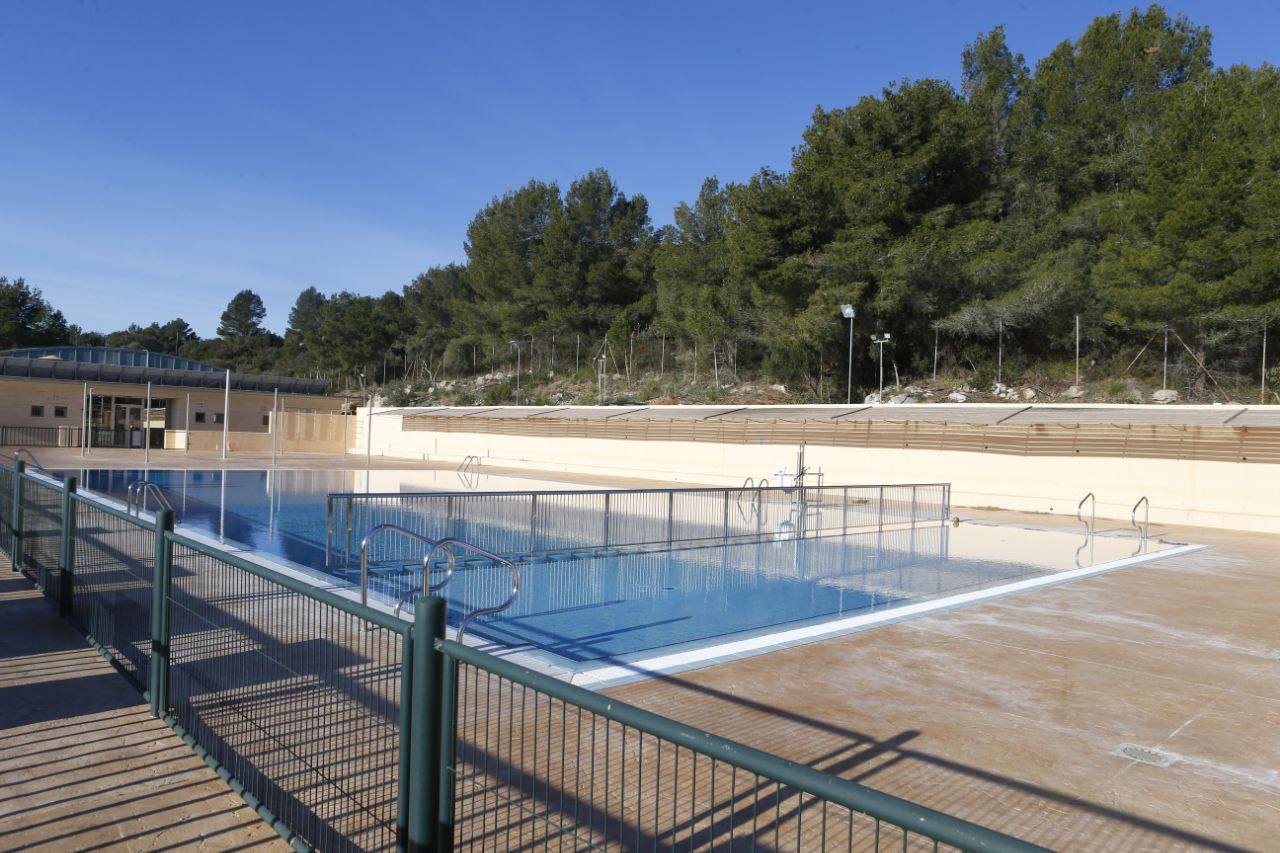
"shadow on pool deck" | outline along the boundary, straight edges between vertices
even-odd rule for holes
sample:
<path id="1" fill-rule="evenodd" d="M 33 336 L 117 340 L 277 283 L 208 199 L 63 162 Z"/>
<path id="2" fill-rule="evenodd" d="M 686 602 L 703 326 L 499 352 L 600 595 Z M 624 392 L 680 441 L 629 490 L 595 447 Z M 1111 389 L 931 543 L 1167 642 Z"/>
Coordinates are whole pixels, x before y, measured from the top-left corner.
<path id="1" fill-rule="evenodd" d="M 1280 733 L 1280 655 L 1274 628 L 1280 615 L 1280 538 L 1189 529 L 1174 538 L 1213 543 L 1215 548 L 1026 594 L 606 691 L 612 696 L 823 770 L 1046 846 L 1071 849 L 1268 848 L 1280 824 Z M 1174 754 L 1170 767 L 1156 767 L 1116 754 L 1126 742 Z"/>
<path id="2" fill-rule="evenodd" d="M 91 850 L 229 849 L 288 849 L 281 839 L 165 725 L 154 718 L 134 688 L 102 659 L 24 577 L 11 573 L 6 561 L 0 569 L 0 850 Z"/>

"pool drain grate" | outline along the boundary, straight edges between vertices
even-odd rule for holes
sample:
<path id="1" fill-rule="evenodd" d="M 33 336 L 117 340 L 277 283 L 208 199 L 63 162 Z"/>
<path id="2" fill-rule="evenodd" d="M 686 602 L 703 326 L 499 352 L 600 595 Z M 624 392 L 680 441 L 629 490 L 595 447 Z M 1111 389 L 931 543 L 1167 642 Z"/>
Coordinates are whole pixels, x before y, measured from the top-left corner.
<path id="1" fill-rule="evenodd" d="M 1145 747 L 1133 744 L 1126 743 L 1119 746 L 1113 754 L 1148 765 L 1162 768 L 1171 766 L 1178 760 L 1178 756 L 1174 754 L 1155 748 Z"/>

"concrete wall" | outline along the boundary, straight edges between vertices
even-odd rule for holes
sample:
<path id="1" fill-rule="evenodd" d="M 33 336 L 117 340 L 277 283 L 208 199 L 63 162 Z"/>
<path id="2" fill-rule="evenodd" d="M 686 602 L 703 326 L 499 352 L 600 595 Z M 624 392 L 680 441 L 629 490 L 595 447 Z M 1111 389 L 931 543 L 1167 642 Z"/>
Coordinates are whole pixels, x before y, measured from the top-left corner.
<path id="1" fill-rule="evenodd" d="M 1075 514 L 1077 502 L 1091 490 L 1098 496 L 1098 517 L 1128 522 L 1131 507 L 1142 495 L 1150 498 L 1152 523 L 1181 524 L 1280 533 L 1280 507 L 1275 497 L 1280 468 L 1271 464 L 1150 459 L 1000 455 L 957 451 L 810 446 L 806 447 L 805 464 L 824 473 L 827 484 L 951 482 L 953 505 L 1068 514 Z M 782 445 L 544 437 L 455 432 L 401 431 L 401 417 L 373 416 L 372 455 L 456 462 L 475 454 L 486 464 L 560 472 L 599 474 L 680 482 L 737 485 L 746 477 L 775 479 L 777 470 L 796 471 L 798 446 Z M 353 454 L 365 453 L 366 409 L 357 414 Z"/>

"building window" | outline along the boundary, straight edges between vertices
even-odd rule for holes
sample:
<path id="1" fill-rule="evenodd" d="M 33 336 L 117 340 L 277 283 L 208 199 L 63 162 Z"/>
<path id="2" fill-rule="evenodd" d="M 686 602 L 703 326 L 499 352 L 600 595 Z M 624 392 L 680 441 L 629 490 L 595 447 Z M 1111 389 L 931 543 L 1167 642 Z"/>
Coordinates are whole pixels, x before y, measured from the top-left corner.
<path id="1" fill-rule="evenodd" d="M 44 417 L 44 406 L 40 405 L 32 405 L 30 408 L 31 417 Z"/>
<path id="2" fill-rule="evenodd" d="M 67 406 L 54 406 L 54 418 L 67 418 Z"/>
<path id="3" fill-rule="evenodd" d="M 224 413 L 214 413 L 214 423 L 219 424 L 224 422 Z"/>
<path id="4" fill-rule="evenodd" d="M 195 421 L 198 423 L 206 423 L 206 412 L 195 412 Z"/>

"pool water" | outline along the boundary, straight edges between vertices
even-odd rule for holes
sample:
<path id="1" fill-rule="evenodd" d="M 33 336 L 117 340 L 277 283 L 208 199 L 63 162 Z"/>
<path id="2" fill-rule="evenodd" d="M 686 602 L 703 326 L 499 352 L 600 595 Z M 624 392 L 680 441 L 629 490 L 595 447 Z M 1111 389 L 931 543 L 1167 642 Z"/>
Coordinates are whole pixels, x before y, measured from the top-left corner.
<path id="1" fill-rule="evenodd" d="M 866 613 L 1146 554 L 1168 547 L 1165 543 L 1117 537 L 1086 537 L 1080 533 L 933 520 L 891 529 L 818 537 L 596 552 L 564 552 L 524 559 L 520 564 L 521 591 L 514 605 L 502 614 L 477 621 L 470 632 L 500 646 L 538 650 L 578 665 L 635 660 L 656 653 L 712 645 L 725 640 Z M 364 472 L 287 470 L 149 471 L 144 476 L 162 488 L 175 508 L 179 525 L 245 548 L 264 552 L 340 581 L 358 585 L 358 568 L 326 559 L 326 495 L 356 489 Z M 500 603 L 511 589 L 509 569 L 479 562 L 461 567 L 449 584 L 450 622 L 456 626 L 470 610 Z M 421 586 L 421 571 L 411 563 L 376 566 L 370 585 L 372 597 L 390 605 L 409 601 Z M 144 472 L 94 469 L 78 471 L 83 489 L 119 498 Z M 396 484 L 407 490 L 446 490 L 448 478 L 424 485 L 421 472 L 407 472 Z M 381 472 L 380 491 L 393 491 L 386 480 L 395 473 Z M 482 489 L 499 484 L 466 482 Z M 545 488 L 547 483 L 537 482 L 523 488 Z"/>

